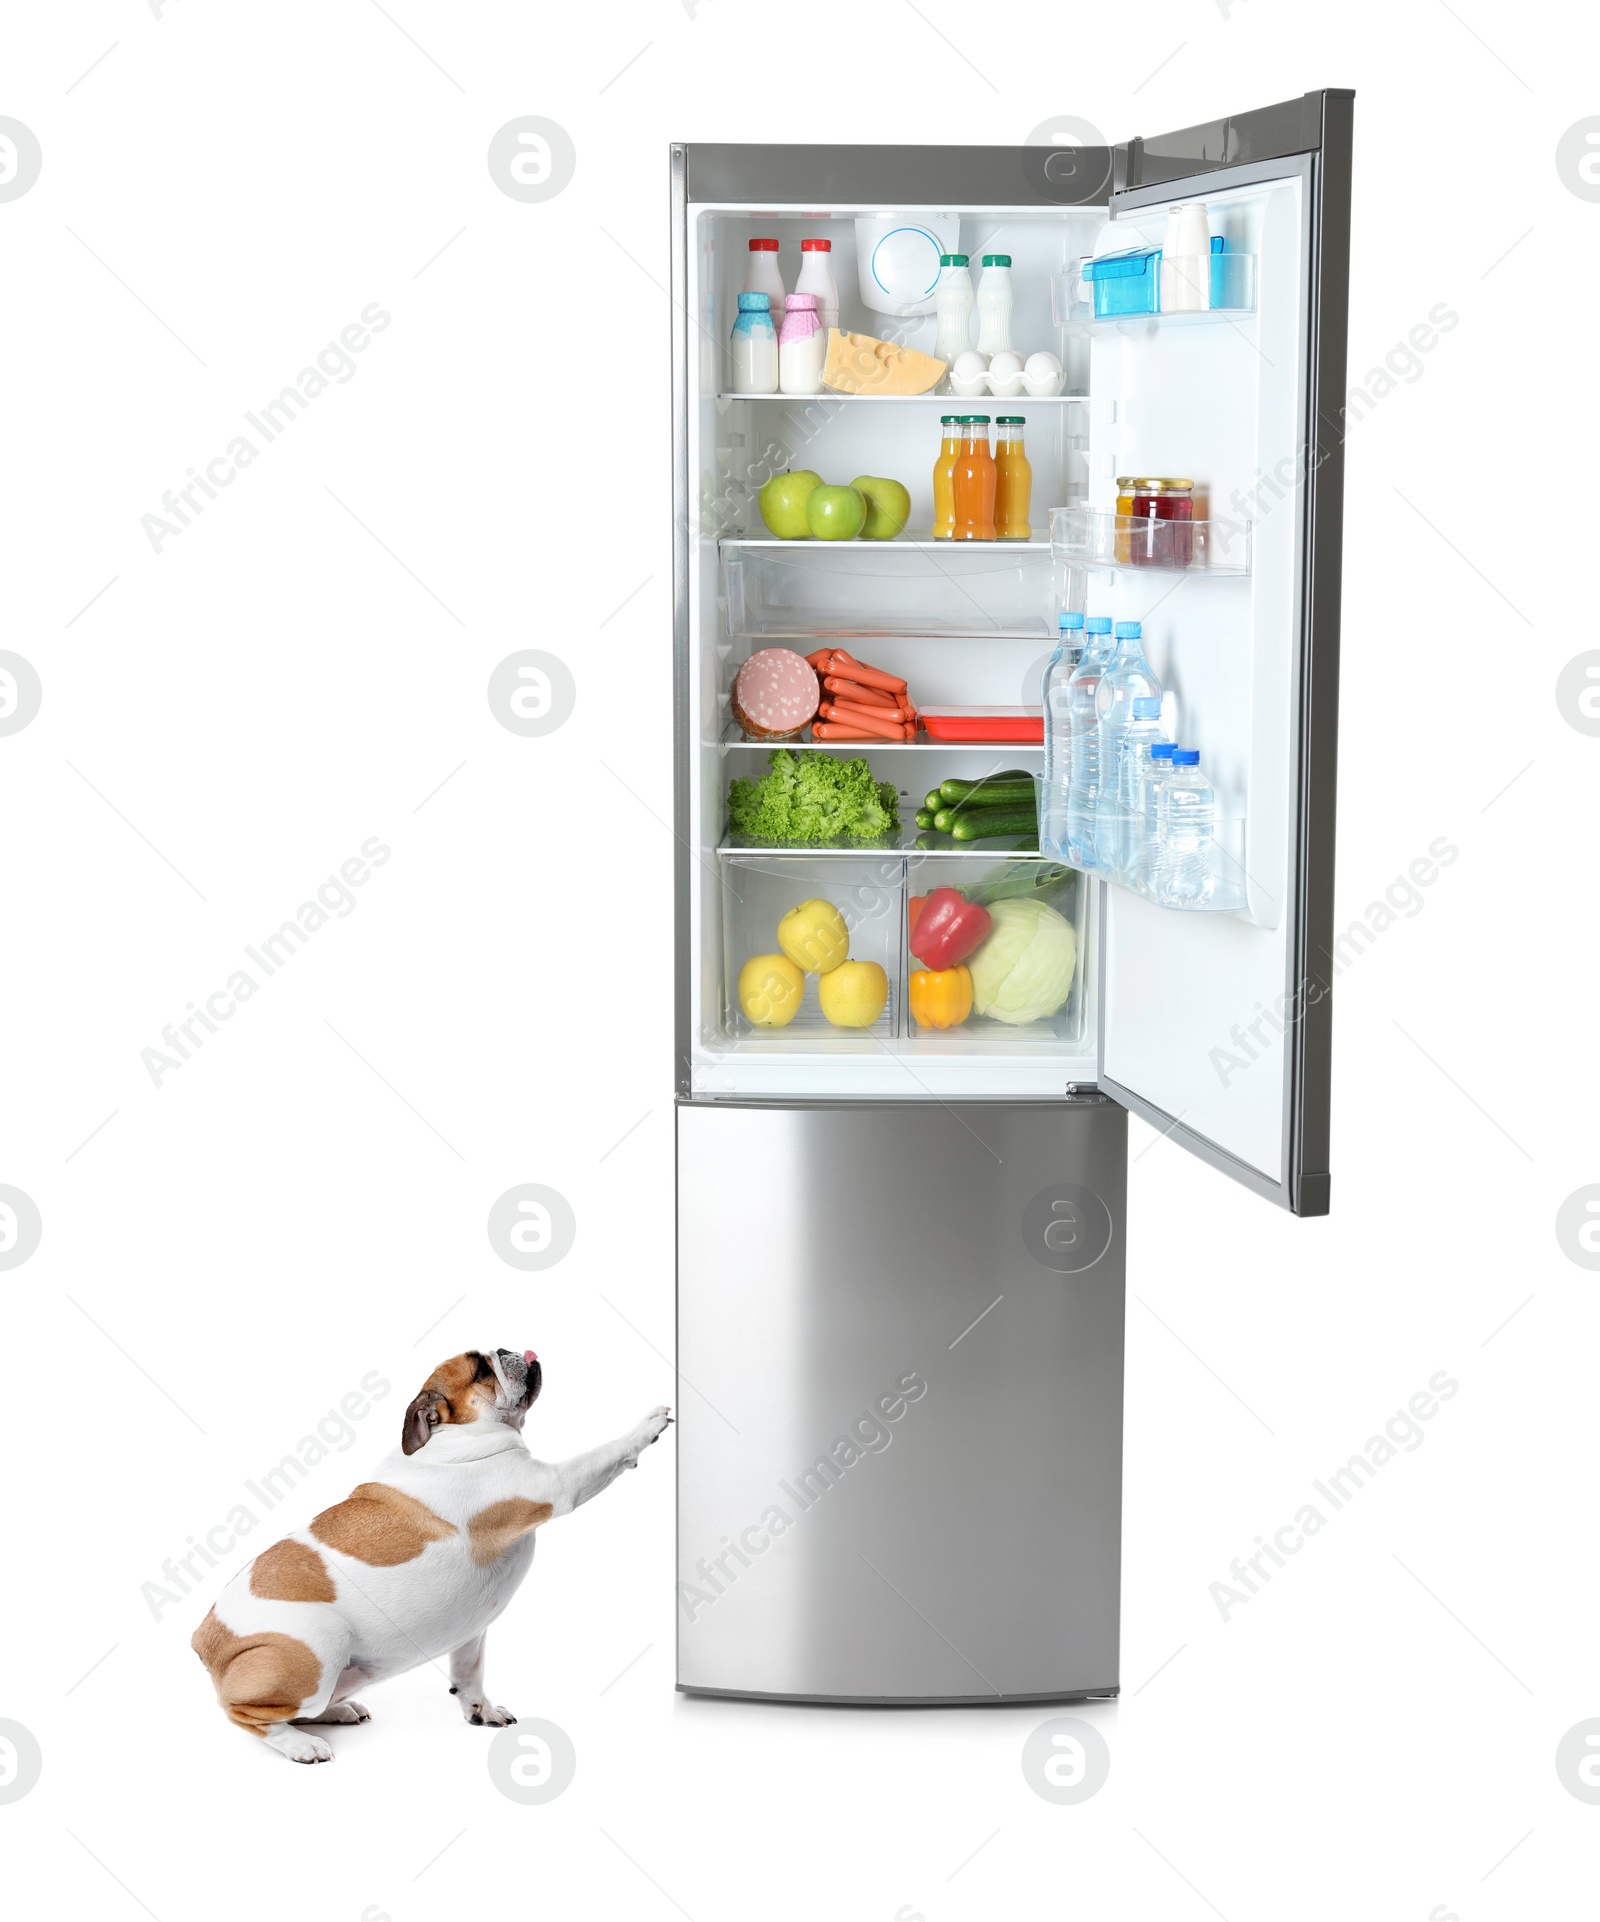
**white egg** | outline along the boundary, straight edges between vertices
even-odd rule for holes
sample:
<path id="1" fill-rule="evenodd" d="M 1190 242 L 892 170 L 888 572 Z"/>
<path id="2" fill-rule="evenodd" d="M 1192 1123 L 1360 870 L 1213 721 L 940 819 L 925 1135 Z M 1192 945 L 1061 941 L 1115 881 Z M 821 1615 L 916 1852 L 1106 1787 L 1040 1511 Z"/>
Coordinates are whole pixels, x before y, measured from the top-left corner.
<path id="1" fill-rule="evenodd" d="M 1030 355 L 1023 370 L 1030 380 L 1041 381 L 1059 376 L 1063 372 L 1061 362 L 1054 354 L 1047 351 L 1041 351 Z"/>
<path id="2" fill-rule="evenodd" d="M 981 381 L 987 369 L 987 362 L 985 356 L 975 350 L 969 349 L 958 355 L 950 370 L 952 378 L 967 381 Z"/>
<path id="3" fill-rule="evenodd" d="M 1024 373 L 1024 363 L 1021 356 L 1011 351 L 1002 351 L 994 355 L 990 361 L 988 370 L 992 379 L 1008 380 Z"/>

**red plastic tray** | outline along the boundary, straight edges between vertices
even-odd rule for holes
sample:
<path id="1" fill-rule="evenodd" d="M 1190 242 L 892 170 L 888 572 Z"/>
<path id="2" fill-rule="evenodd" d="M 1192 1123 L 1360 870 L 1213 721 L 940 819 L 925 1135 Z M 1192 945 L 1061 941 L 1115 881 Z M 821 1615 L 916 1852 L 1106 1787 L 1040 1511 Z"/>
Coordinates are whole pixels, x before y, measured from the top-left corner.
<path id="1" fill-rule="evenodd" d="M 957 742 L 1011 742 L 1043 744 L 1043 719 L 1041 707 L 1000 705 L 989 707 L 924 707 L 921 711 L 921 721 L 927 735 L 934 740 Z"/>

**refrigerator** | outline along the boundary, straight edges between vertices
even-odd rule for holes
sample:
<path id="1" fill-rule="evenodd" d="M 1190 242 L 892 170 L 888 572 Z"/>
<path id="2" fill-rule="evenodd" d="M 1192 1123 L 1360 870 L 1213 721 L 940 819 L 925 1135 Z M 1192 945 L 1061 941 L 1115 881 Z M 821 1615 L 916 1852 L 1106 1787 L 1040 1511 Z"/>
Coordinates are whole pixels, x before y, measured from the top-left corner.
<path id="1" fill-rule="evenodd" d="M 674 343 L 678 1687 L 690 1693 L 819 1702 L 916 1704 L 1083 1699 L 1118 1693 L 1127 1136 L 1130 1111 L 1224 1177 L 1301 1216 L 1327 1213 L 1335 772 L 1352 93 L 1328 91 L 1109 148 L 676 145 L 671 150 Z M 729 782 L 765 775 L 772 742 L 746 739 L 729 706 L 734 675 L 755 651 L 839 649 L 906 682 L 920 709 L 1035 705 L 1063 609 L 1138 621 L 1181 742 L 1195 746 L 1216 793 L 1216 890 L 1201 906 L 1172 908 L 1138 883 L 1055 863 L 1049 902 L 1072 933 L 1072 985 L 1050 1013 L 926 1025 L 912 1009 L 909 916 L 941 885 L 985 901 L 1036 887 L 1048 854 L 961 845 L 913 824 L 937 784 L 1041 765 L 1038 744 L 915 741 L 787 745 L 867 761 L 898 793 L 902 829 L 868 846 L 764 846 L 729 827 Z M 1056 356 L 1060 392 L 736 394 L 728 345 L 754 237 L 773 238 L 791 291 L 803 238 L 829 238 L 841 329 L 931 353 L 937 325 L 916 274 L 917 251 L 1010 256 L 1016 351 Z M 941 417 L 971 413 L 1020 417 L 1034 479 L 1027 540 L 931 539 Z M 780 917 L 810 899 L 838 910 L 852 956 L 883 968 L 887 999 L 868 1027 L 835 1026 L 812 976 L 787 1026 L 752 1020 L 738 988 L 745 960 L 777 950 Z M 774 539 L 758 510 L 765 479 L 804 468 L 833 483 L 892 476 L 910 490 L 911 518 L 893 539 Z M 1161 553 L 1130 549 L 1118 484 L 1141 475 L 1190 479 L 1193 523 Z M 1207 293 L 1162 304 L 1158 261 L 1173 208 L 1204 202 L 1212 259 Z"/>

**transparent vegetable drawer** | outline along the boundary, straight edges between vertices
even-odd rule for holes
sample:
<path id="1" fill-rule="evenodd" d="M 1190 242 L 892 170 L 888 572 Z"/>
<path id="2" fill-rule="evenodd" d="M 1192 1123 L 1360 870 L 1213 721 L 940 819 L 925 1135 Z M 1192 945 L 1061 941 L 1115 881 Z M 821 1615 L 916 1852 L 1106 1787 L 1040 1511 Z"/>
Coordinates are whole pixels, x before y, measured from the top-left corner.
<path id="1" fill-rule="evenodd" d="M 1042 640 L 1053 636 L 1057 608 L 1049 542 L 969 542 L 896 540 L 847 542 L 723 540 L 720 544 L 721 587 L 728 635 L 740 639 L 808 642 L 805 652 L 826 640 L 927 635 Z"/>
<path id="2" fill-rule="evenodd" d="M 865 1041 L 880 1043 L 899 1035 L 903 994 L 904 857 L 893 853 L 825 856 L 727 854 L 720 856 L 723 933 L 723 1035 L 730 1040 L 830 1046 Z M 817 905 L 779 932 L 791 910 Z M 841 965 L 828 965 L 839 957 L 841 927 L 848 950 Z"/>
<path id="3" fill-rule="evenodd" d="M 906 1036 L 950 1049 L 1002 1050 L 1012 1044 L 1034 1049 L 1041 1040 L 1080 1041 L 1084 1030 L 1084 958 L 1087 888 L 1067 864 L 999 856 L 987 863 L 964 856 L 911 854 L 908 858 L 906 933 Z M 936 897 L 938 889 L 953 889 L 990 918 L 988 931 L 964 960 L 935 969 L 928 962 L 942 958 L 922 921 L 930 906 L 954 920 L 957 946 L 962 946 L 959 909 Z M 966 1012 L 967 982 L 958 979 L 960 969 L 970 978 L 973 1000 Z"/>

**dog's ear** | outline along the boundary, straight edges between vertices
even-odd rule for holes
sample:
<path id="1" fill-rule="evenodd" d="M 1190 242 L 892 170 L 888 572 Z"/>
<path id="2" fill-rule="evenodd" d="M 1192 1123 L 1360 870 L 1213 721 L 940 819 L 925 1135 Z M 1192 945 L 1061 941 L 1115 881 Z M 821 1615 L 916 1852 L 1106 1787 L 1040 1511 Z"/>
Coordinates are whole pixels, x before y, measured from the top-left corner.
<path id="1" fill-rule="evenodd" d="M 449 1412 L 450 1405 L 447 1399 L 435 1391 L 425 1389 L 414 1398 L 406 1410 L 402 1433 L 402 1448 L 405 1455 L 410 1456 L 422 1448 L 436 1428 Z"/>

